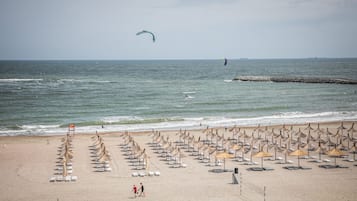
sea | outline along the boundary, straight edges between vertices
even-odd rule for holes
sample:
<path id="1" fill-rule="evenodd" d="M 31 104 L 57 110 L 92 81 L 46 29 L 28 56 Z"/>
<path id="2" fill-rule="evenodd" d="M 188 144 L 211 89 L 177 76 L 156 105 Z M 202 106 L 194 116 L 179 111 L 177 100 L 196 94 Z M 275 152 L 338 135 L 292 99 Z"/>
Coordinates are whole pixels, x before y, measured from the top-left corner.
<path id="1" fill-rule="evenodd" d="M 268 125 L 353 120 L 357 120 L 357 85 L 343 84 L 289 83 L 232 81 L 236 76 L 292 76 L 357 79 L 357 58 L 308 58 L 306 59 L 243 59 L 229 60 L 225 67 L 223 59 L 211 60 L 90 60 L 83 61 L 55 60 L 29 61 L 0 61 L 0 136 L 31 135 L 62 135 L 68 132 L 70 124 L 75 124 L 75 133 L 82 133 L 165 130 L 196 129 L 221 126 L 223 127 Z"/>

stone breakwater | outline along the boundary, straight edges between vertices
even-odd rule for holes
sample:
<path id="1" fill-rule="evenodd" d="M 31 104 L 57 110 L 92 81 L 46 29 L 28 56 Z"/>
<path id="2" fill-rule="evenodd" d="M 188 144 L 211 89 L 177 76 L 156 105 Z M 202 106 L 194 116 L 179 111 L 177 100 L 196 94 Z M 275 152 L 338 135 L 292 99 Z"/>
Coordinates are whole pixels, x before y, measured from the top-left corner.
<path id="1" fill-rule="evenodd" d="M 232 80 L 237 81 L 246 81 L 265 82 L 292 82 L 311 83 L 321 83 L 340 84 L 357 84 L 357 80 L 355 80 L 344 78 L 333 78 L 313 77 L 281 77 L 275 76 L 277 77 L 261 76 L 239 76 L 235 78 Z"/>

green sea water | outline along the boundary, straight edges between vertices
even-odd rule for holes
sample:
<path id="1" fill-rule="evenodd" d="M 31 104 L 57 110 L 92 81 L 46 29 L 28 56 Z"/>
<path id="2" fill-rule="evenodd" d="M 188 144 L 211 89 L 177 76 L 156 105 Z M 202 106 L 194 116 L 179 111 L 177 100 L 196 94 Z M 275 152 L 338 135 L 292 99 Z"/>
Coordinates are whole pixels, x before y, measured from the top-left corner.
<path id="1" fill-rule="evenodd" d="M 259 60 L 243 59 L 245 60 L 228 60 L 228 66 L 223 66 L 223 60 L 160 60 L 138 61 L 0 61 L 0 135 L 39 135 L 64 134 L 69 123 L 76 123 L 77 132 L 94 132 L 98 130 L 109 131 L 193 128 L 202 126 L 265 125 L 285 123 L 302 123 L 318 121 L 357 120 L 357 85 L 291 83 L 253 82 L 230 81 L 237 76 L 292 76 L 346 78 L 357 80 L 357 59 L 281 59 Z"/>

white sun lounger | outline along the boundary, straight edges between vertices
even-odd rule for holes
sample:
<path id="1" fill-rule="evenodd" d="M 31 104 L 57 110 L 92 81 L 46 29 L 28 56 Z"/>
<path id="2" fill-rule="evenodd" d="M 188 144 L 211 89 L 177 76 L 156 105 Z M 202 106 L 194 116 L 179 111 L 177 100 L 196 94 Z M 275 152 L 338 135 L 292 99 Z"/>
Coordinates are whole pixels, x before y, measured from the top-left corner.
<path id="1" fill-rule="evenodd" d="M 67 166 L 67 170 L 73 170 L 73 167 L 71 166 Z M 61 167 L 57 167 L 57 170 L 63 170 L 63 169 L 62 165 Z"/>
<path id="2" fill-rule="evenodd" d="M 77 181 L 78 180 L 78 176 L 71 176 L 71 181 Z"/>
<path id="3" fill-rule="evenodd" d="M 314 160 L 313 161 L 313 162 L 318 163 L 322 163 L 322 160 L 316 159 Z"/>
<path id="4" fill-rule="evenodd" d="M 57 177 L 55 176 L 51 177 L 50 176 L 49 182 L 55 182 Z"/>
<path id="5" fill-rule="evenodd" d="M 154 174 L 156 176 L 160 176 L 160 172 L 159 171 L 155 171 Z"/>
<path id="6" fill-rule="evenodd" d="M 108 164 L 98 164 L 100 165 L 96 165 L 95 168 L 108 168 L 111 166 Z"/>
<path id="7" fill-rule="evenodd" d="M 352 159 L 349 159 L 346 161 L 350 162 L 354 162 L 356 160 Z"/>
<path id="8" fill-rule="evenodd" d="M 71 180 L 71 176 L 67 176 L 63 179 L 67 182 L 70 182 Z"/>
<path id="9" fill-rule="evenodd" d="M 64 177 L 61 175 L 60 175 L 56 177 L 56 182 L 59 182 L 64 181 Z"/>
<path id="10" fill-rule="evenodd" d="M 77 181 L 78 177 L 76 176 L 68 176 L 70 175 L 63 177 L 65 176 L 59 175 L 58 176 L 54 176 L 50 177 L 49 181 L 52 182 L 63 182 L 63 181 L 67 182 L 74 181 L 72 182 Z"/>

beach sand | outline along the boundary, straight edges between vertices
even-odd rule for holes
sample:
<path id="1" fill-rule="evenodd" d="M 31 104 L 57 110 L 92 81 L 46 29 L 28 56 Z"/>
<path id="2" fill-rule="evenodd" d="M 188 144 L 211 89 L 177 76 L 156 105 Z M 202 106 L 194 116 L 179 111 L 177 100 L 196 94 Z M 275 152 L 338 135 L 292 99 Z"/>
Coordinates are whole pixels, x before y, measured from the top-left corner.
<path id="1" fill-rule="evenodd" d="M 76 134 L 73 139 L 73 175 L 78 176 L 78 180 L 73 182 L 49 182 L 49 178 L 55 174 L 58 160 L 58 147 L 62 144 L 61 139 L 66 135 L 52 136 L 26 136 L 0 137 L 0 201 L 26 201 L 30 200 L 45 201 L 105 201 L 123 200 L 174 201 L 204 201 L 208 200 L 217 201 L 250 200 L 255 201 L 264 200 L 264 186 L 266 190 L 266 200 L 277 201 L 307 201 L 311 200 L 316 201 L 357 200 L 357 169 L 356 162 L 345 161 L 341 158 L 337 158 L 337 163 L 349 168 L 327 169 L 319 168 L 317 163 L 313 163 L 306 159 L 300 159 L 301 166 L 313 168 L 309 170 L 288 170 L 281 168 L 286 165 L 278 164 L 274 161 L 264 160 L 264 167 L 274 168 L 274 171 L 248 171 L 249 166 L 230 159 L 226 159 L 226 169 L 231 170 L 238 168 L 240 173 L 238 175 L 242 179 L 239 185 L 232 184 L 232 172 L 215 173 L 210 170 L 224 167 L 209 167 L 202 163 L 189 153 L 185 152 L 184 162 L 188 166 L 184 168 L 172 168 L 161 159 L 147 143 L 152 142 L 151 132 L 144 132 L 130 133 L 141 148 L 146 148 L 146 152 L 150 158 L 149 171 L 160 171 L 160 176 L 131 177 L 132 173 L 141 171 L 133 170 L 120 145 L 124 143 L 121 131 L 117 133 L 100 133 L 104 140 L 105 145 L 111 156 L 111 172 L 95 172 L 91 159 L 89 146 L 93 144 L 92 134 Z M 139 185 L 140 181 L 145 185 L 146 197 L 133 198 L 131 190 L 133 184 Z M 333 122 L 329 123 L 321 123 L 321 128 L 329 128 L 333 134 L 341 122 Z M 168 136 L 173 141 L 178 139 L 177 131 L 161 131 L 161 135 Z M 225 138 L 232 137 L 232 133 L 221 127 L 217 133 L 221 134 L 225 133 Z M 189 131 L 191 135 L 205 137 L 202 130 Z M 294 161 L 293 165 L 297 165 L 297 156 L 289 156 L 288 159 Z M 252 158 L 258 164 L 253 167 L 260 167 L 260 158 Z M 330 159 L 332 165 L 334 160 L 326 155 L 322 155 L 323 159 Z M 344 126 L 348 128 L 352 125 L 352 122 L 344 122 Z M 303 128 L 307 125 L 296 125 L 293 129 Z M 245 128 L 247 133 L 251 133 L 254 128 Z M 317 128 L 316 124 L 310 124 L 313 128 Z M 315 152 L 311 152 L 315 156 L 319 155 Z M 280 124 L 276 129 L 283 128 Z"/>

